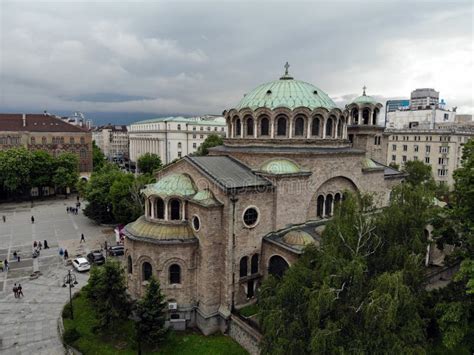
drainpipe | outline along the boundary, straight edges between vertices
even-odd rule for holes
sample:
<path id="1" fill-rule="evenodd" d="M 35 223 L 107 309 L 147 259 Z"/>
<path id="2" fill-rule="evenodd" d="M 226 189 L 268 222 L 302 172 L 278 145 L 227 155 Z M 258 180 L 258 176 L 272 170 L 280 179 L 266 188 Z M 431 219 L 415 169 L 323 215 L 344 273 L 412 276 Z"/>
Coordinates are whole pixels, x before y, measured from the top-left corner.
<path id="1" fill-rule="evenodd" d="M 235 305 L 235 239 L 236 241 L 235 234 L 235 221 L 236 203 L 238 200 L 235 196 L 235 192 L 232 192 L 232 194 L 230 200 L 232 204 L 232 242 L 231 255 L 232 269 L 231 267 L 232 275 L 232 285 L 231 306 L 231 313 L 234 309 Z"/>

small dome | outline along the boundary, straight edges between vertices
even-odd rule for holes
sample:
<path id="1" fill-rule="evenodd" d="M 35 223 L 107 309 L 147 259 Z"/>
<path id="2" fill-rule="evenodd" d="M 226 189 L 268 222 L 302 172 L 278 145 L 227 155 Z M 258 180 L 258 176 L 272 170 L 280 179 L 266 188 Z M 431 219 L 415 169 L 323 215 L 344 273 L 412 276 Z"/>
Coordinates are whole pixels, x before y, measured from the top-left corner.
<path id="1" fill-rule="evenodd" d="M 169 196 L 172 195 L 183 196 L 188 196 L 193 195 L 197 192 L 191 179 L 187 175 L 183 174 L 171 174 L 166 176 L 161 179 L 156 183 L 148 186 L 142 191 L 146 196 L 153 195 Z"/>
<path id="2" fill-rule="evenodd" d="M 364 169 L 370 169 L 379 168 L 375 162 L 372 159 L 368 158 L 363 158 L 362 164 Z"/>
<path id="3" fill-rule="evenodd" d="M 366 88 L 364 85 L 363 89 L 363 93 L 362 95 L 357 97 L 353 100 L 352 99 L 352 103 L 361 104 L 377 104 L 377 102 L 373 97 L 366 95 Z"/>
<path id="4" fill-rule="evenodd" d="M 286 233 L 283 237 L 283 241 L 288 244 L 292 245 L 303 246 L 311 244 L 314 244 L 315 242 L 312 236 L 306 232 L 297 230 L 296 230 Z"/>
<path id="5" fill-rule="evenodd" d="M 280 159 L 278 160 L 272 160 L 268 162 L 267 162 L 262 166 L 261 171 L 272 174 L 289 174 L 301 172 L 301 170 L 296 164 L 289 160 L 285 159 Z"/>
<path id="6" fill-rule="evenodd" d="M 210 190 L 206 189 L 200 191 L 194 196 L 192 200 L 200 203 L 204 205 L 215 205 L 220 203 L 215 199 L 215 198 L 213 194 Z"/>
<path id="7" fill-rule="evenodd" d="M 263 84 L 257 87 L 244 96 L 244 98 L 239 102 L 235 108 L 237 110 L 244 108 L 249 108 L 253 110 L 263 107 L 273 109 L 280 107 L 285 107 L 291 109 L 298 107 L 306 107 L 312 110 L 316 108 L 325 108 L 329 110 L 337 107 L 331 98 L 324 92 L 313 85 L 303 81 L 296 80 L 288 74 L 288 64 L 285 74 L 280 79 Z"/>
<path id="8" fill-rule="evenodd" d="M 135 221 L 125 226 L 127 234 L 135 238 L 142 238 L 161 241 L 190 241 L 196 239 L 190 227 L 186 224 L 180 224 L 176 225 L 170 224 L 165 224 L 147 221 L 143 215 Z"/>

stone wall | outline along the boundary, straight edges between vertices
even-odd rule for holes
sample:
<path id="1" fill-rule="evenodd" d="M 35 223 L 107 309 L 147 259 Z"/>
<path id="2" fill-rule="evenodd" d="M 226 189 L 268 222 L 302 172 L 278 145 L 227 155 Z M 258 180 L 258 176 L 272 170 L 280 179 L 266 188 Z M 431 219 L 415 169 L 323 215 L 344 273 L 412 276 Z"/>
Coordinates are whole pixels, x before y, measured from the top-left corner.
<path id="1" fill-rule="evenodd" d="M 243 347 L 252 355 L 256 355 L 260 354 L 259 344 L 262 338 L 262 336 L 258 331 L 247 324 L 236 316 L 232 315 L 229 322 L 228 334 Z"/>

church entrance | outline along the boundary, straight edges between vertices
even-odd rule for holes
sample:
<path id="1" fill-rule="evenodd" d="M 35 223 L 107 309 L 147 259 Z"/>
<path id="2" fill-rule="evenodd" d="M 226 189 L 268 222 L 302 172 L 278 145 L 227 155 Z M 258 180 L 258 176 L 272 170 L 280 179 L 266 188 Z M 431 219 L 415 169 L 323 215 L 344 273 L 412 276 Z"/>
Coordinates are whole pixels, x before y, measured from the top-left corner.
<path id="1" fill-rule="evenodd" d="M 249 299 L 254 297 L 254 280 L 249 280 L 247 284 L 247 298 Z"/>
<path id="2" fill-rule="evenodd" d="M 289 267 L 288 263 L 281 256 L 275 255 L 270 258 L 269 263 L 269 268 L 268 270 L 270 274 L 280 279 Z"/>

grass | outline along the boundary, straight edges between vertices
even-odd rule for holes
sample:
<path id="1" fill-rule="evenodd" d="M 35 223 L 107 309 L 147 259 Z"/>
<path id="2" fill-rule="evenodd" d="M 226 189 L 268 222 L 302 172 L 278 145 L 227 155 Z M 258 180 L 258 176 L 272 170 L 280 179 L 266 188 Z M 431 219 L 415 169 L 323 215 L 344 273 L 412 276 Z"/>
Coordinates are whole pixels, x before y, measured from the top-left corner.
<path id="1" fill-rule="evenodd" d="M 124 320 L 123 324 L 116 329 L 113 336 L 103 336 L 98 334 L 93 330 L 96 323 L 94 311 L 88 301 L 81 292 L 78 296 L 73 299 L 74 313 L 75 318 L 72 320 L 67 318 L 63 319 L 65 329 L 67 330 L 75 327 L 77 331 L 81 334 L 81 337 L 72 344 L 70 344 L 86 355 L 105 355 L 126 354 L 135 355 L 137 352 L 133 339 L 134 329 L 133 322 L 129 320 Z M 221 354 L 230 355 L 243 355 L 247 353 L 239 344 L 229 337 L 221 335 L 204 336 L 196 332 L 172 332 L 168 340 L 163 344 L 158 347 L 157 351 L 149 352 L 144 351 L 143 354 L 170 354 L 191 355 L 210 354 L 217 355 Z"/>
<path id="2" fill-rule="evenodd" d="M 250 304 L 252 305 L 248 305 L 240 309 L 239 312 L 242 316 L 247 317 L 249 317 L 258 313 L 258 308 L 257 304 Z"/>

